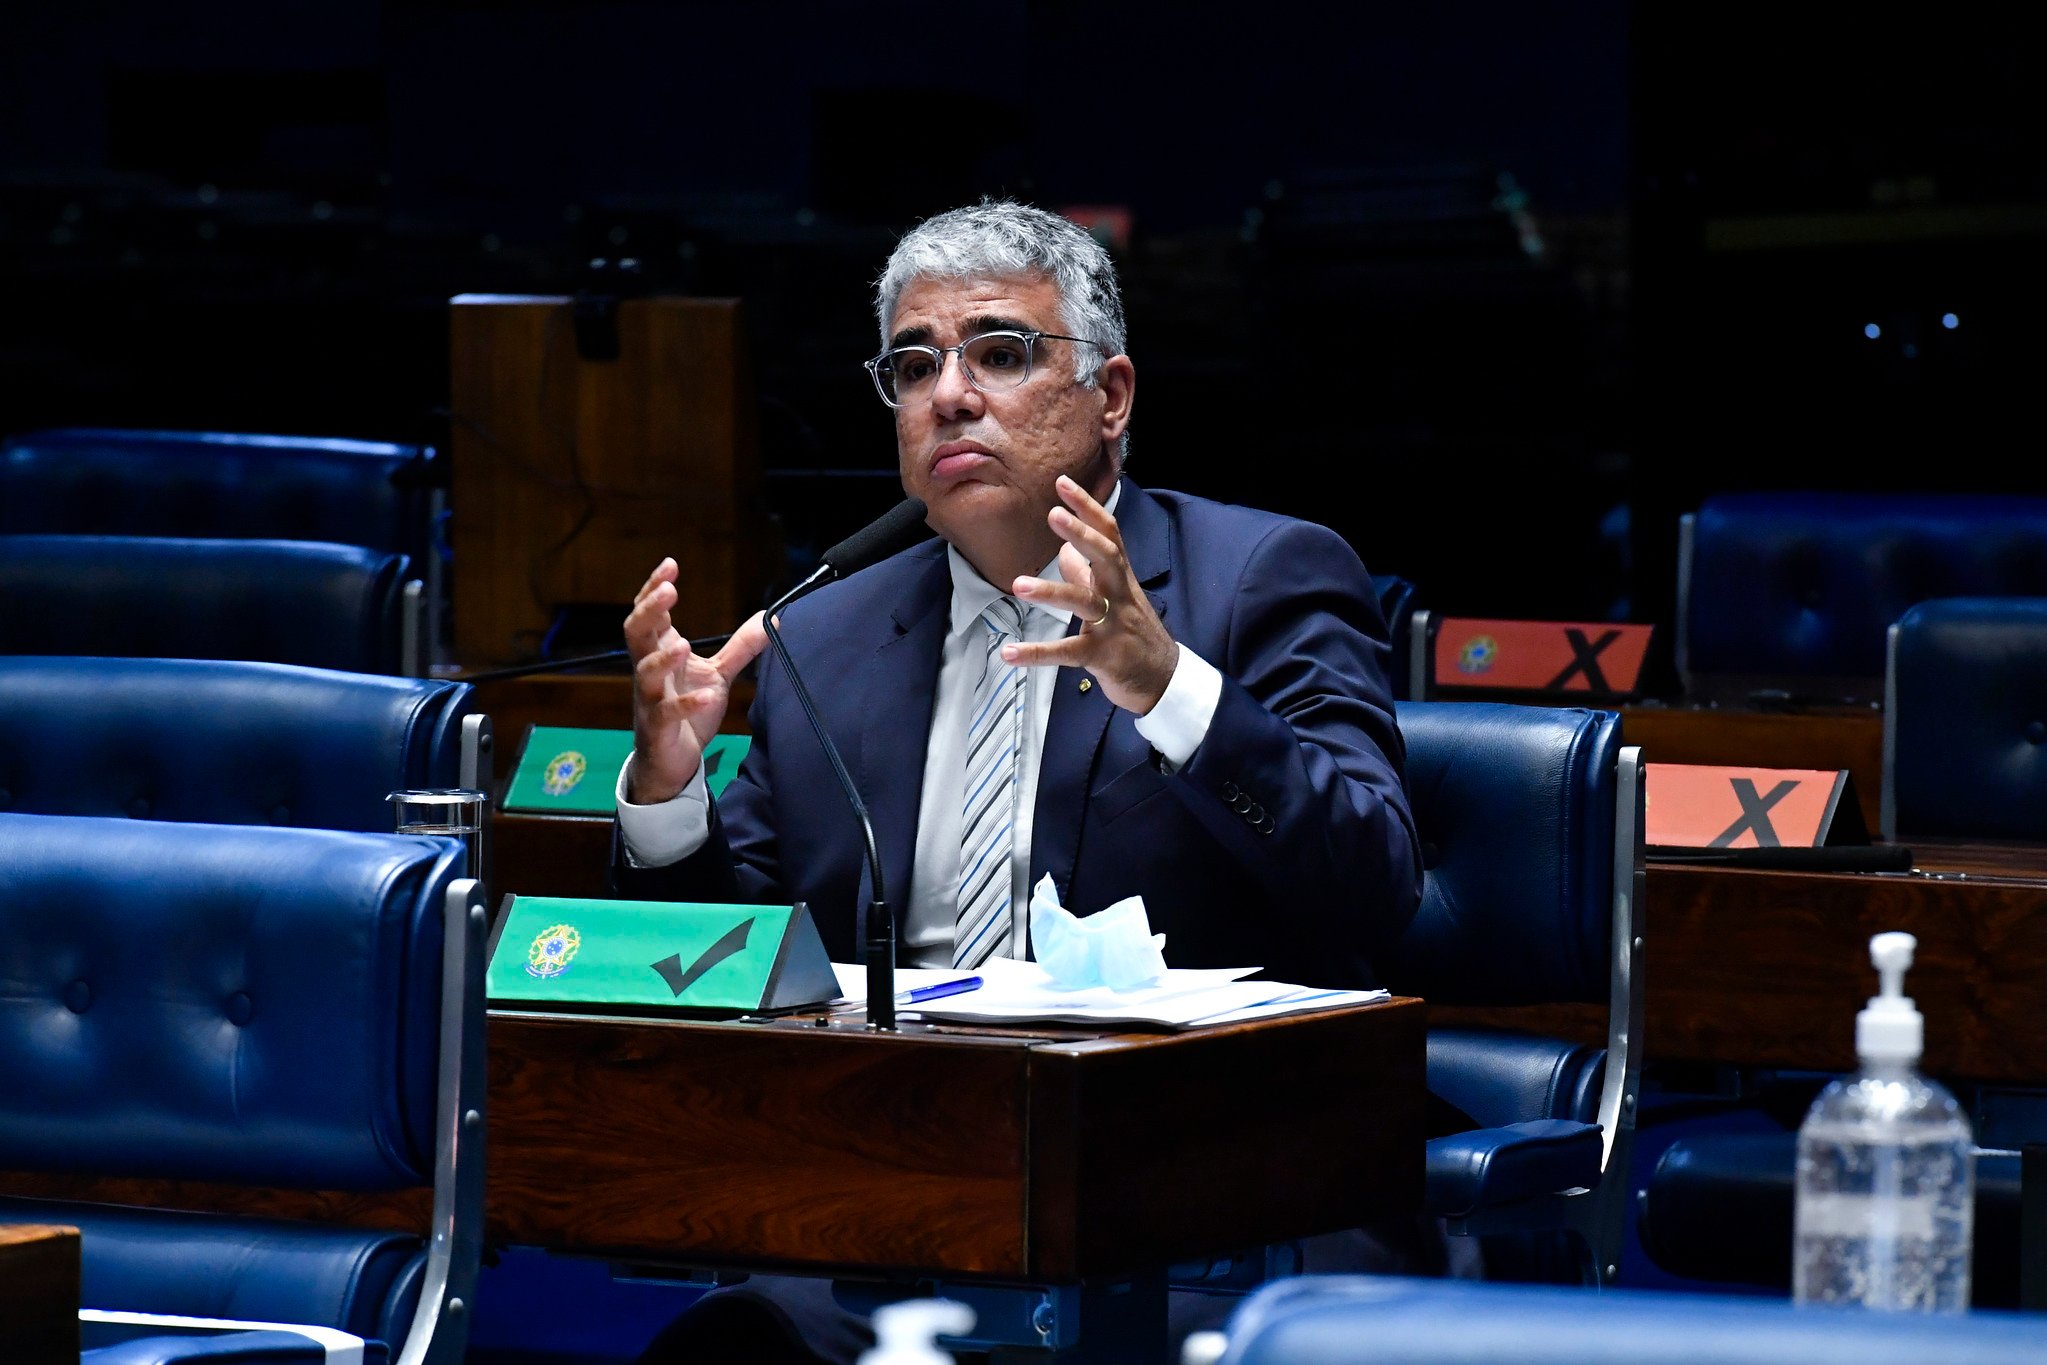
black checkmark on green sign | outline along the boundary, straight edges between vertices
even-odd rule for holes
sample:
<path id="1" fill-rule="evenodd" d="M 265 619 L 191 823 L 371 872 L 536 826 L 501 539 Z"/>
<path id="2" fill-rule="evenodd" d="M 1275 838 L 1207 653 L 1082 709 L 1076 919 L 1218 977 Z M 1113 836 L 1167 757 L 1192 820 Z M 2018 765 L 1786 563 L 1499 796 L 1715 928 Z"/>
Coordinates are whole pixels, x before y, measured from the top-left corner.
<path id="1" fill-rule="evenodd" d="M 673 995 L 678 998 L 718 963 L 745 950 L 755 919 L 747 918 L 712 943 L 686 970 L 682 967 L 679 952 L 650 965 L 657 972 L 670 987 Z"/>

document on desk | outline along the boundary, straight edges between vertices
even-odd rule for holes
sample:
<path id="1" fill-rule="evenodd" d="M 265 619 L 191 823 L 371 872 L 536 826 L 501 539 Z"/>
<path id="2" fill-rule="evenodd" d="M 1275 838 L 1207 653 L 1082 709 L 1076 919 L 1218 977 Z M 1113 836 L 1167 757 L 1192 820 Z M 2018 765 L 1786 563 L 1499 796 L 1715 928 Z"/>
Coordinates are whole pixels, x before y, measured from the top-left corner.
<path id="1" fill-rule="evenodd" d="M 978 978 L 975 972 L 952 969 L 899 967 L 893 973 L 899 1001 L 909 992 Z M 863 964 L 835 963 L 831 964 L 839 982 L 840 994 L 834 1005 L 865 1003 L 867 994 L 866 969 Z"/>
<path id="2" fill-rule="evenodd" d="M 1177 1030 L 1373 1002 L 1389 997 L 1387 990 L 1343 991 L 1243 979 L 1259 968 L 1171 969 L 1154 985 L 1125 991 L 1099 986 L 1073 990 L 1057 988 L 1040 964 L 991 957 L 978 970 L 984 981 L 980 989 L 914 1006 L 927 1019 L 976 1024 L 1031 1023 L 1119 1024 Z"/>

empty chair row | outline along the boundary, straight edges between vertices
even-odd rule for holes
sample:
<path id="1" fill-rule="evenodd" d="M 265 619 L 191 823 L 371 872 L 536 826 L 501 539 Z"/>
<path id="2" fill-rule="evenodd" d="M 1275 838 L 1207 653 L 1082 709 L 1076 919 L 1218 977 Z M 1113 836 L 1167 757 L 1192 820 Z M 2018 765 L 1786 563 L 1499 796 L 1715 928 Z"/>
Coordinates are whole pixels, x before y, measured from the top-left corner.
<path id="1" fill-rule="evenodd" d="M 0 536 L 0 653 L 253 660 L 359 672 L 420 676 L 424 671 L 427 632 L 419 583 L 409 579 L 409 561 L 403 554 L 353 545 L 311 541 L 35 534 Z"/>
<path id="2" fill-rule="evenodd" d="M 279 664 L 209 660 L 0 655 L 0 812 L 108 816 L 171 822 L 287 826 L 381 832 L 394 827 L 388 794 L 401 789 L 477 786 L 488 779 L 489 719 L 474 711 L 472 686 L 460 681 L 389 677 Z"/>

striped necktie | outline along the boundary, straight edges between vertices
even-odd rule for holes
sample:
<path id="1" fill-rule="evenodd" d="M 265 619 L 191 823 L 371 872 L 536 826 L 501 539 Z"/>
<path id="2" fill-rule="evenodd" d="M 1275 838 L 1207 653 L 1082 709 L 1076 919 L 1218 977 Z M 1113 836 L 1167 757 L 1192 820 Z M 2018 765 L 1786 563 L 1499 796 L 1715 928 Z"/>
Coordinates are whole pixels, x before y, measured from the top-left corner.
<path id="1" fill-rule="evenodd" d="M 1004 663 L 998 655 L 1002 644 L 1022 638 L 1022 605 L 1005 595 L 987 606 L 977 623 L 984 628 L 982 673 L 976 688 L 968 733 L 961 869 L 953 959 L 954 967 L 972 969 L 1008 944 L 1012 890 L 1011 866 L 1024 702 L 1024 669 Z"/>

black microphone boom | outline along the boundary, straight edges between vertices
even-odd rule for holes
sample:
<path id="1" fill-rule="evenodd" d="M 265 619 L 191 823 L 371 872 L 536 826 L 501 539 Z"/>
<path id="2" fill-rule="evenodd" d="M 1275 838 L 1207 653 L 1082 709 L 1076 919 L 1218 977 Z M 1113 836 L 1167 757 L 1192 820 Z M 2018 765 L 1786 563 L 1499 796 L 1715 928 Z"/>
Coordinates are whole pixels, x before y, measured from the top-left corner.
<path id="1" fill-rule="evenodd" d="M 774 616 L 788 604 L 817 586 L 880 561 L 929 537 L 925 502 L 912 496 L 827 551 L 813 573 L 769 607 L 763 618 L 767 636 L 782 664 L 817 739 L 862 830 L 872 892 L 863 945 L 866 971 L 868 1027 L 892 1032 L 896 1026 L 893 962 L 897 935 L 892 909 L 888 906 L 876 840 L 869 814 L 782 640 Z"/>
<path id="2" fill-rule="evenodd" d="M 767 611 L 768 620 L 790 603 L 818 587 L 866 567 L 930 537 L 931 531 L 923 524 L 927 505 L 920 499 L 910 496 L 858 531 L 828 549 L 813 572 L 775 602 Z"/>
<path id="3" fill-rule="evenodd" d="M 930 538 L 933 533 L 925 523 L 927 508 L 923 500 L 909 496 L 870 524 L 829 548 L 820 558 L 823 563 L 832 567 L 837 577 L 850 574 Z"/>

